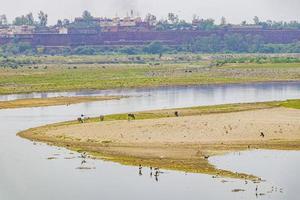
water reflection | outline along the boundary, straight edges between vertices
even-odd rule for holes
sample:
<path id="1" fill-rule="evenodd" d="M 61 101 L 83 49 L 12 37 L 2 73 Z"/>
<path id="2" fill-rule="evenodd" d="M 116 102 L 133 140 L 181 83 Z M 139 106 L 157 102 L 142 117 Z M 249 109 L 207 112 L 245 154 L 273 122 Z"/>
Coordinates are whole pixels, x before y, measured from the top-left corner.
<path id="1" fill-rule="evenodd" d="M 164 172 L 160 170 L 160 169 L 156 167 L 154 168 L 150 166 L 149 168 L 143 167 L 141 166 L 143 165 L 139 165 L 138 170 L 138 172 L 139 176 L 143 176 L 143 171 L 145 171 L 149 172 L 150 178 L 151 179 L 153 179 L 154 176 L 154 180 L 157 182 L 159 182 L 159 176 L 162 174 L 164 174 Z"/>
<path id="2" fill-rule="evenodd" d="M 168 101 L 171 105 L 178 104 L 184 94 L 186 100 L 191 102 L 195 101 L 199 102 L 200 98 L 204 100 L 206 104 L 210 102 L 213 104 L 219 103 L 249 101 L 247 102 L 259 101 L 280 100 L 288 98 L 299 98 L 300 82 L 284 82 L 280 83 L 276 82 L 273 83 L 264 83 L 242 84 L 215 85 L 211 85 L 172 87 L 167 87 L 139 89 L 123 89 L 90 91 L 68 92 L 37 93 L 24 94 L 4 95 L 0 95 L 0 101 L 4 101 L 28 98 L 43 98 L 67 96 L 67 97 L 78 96 L 106 96 L 111 95 L 152 96 L 148 98 L 142 98 L 145 104 L 154 100 L 163 102 Z M 156 99 L 158 96 L 164 97 L 161 99 Z"/>

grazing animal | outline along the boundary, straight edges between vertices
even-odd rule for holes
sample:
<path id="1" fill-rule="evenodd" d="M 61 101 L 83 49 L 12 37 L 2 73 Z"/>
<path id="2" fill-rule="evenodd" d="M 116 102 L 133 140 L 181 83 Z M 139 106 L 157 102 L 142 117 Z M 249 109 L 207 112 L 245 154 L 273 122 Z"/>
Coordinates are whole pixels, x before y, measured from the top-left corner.
<path id="1" fill-rule="evenodd" d="M 207 155 L 204 156 L 205 159 L 209 159 L 209 156 Z"/>
<path id="2" fill-rule="evenodd" d="M 78 120 L 77 121 L 81 123 L 84 123 L 83 119 L 80 117 L 76 119 Z"/>
<path id="3" fill-rule="evenodd" d="M 100 115 L 100 121 L 104 121 L 105 116 L 104 115 Z"/>
<path id="4" fill-rule="evenodd" d="M 134 114 L 128 114 L 128 118 L 129 122 L 131 119 L 135 120 L 136 118 Z"/>
<path id="5" fill-rule="evenodd" d="M 261 132 L 260 136 L 264 138 L 265 136 L 263 132 Z"/>
<path id="6" fill-rule="evenodd" d="M 178 111 L 174 111 L 176 112 L 174 113 L 176 117 L 179 117 L 179 112 Z"/>

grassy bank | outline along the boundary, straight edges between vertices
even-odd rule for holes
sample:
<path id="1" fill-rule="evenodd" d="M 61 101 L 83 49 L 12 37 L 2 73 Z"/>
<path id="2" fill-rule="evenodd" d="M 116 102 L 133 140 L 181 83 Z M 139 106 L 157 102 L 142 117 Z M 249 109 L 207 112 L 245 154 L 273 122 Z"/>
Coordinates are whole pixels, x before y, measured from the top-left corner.
<path id="1" fill-rule="evenodd" d="M 47 135 L 47 131 L 57 130 L 74 125 L 78 125 L 78 121 L 69 121 L 40 127 L 27 130 L 19 133 L 21 137 L 36 141 L 45 142 L 52 145 L 65 147 L 72 150 L 80 152 L 89 152 L 89 154 L 98 158 L 117 162 L 128 165 L 137 165 L 141 164 L 145 166 L 154 166 L 167 169 L 201 173 L 236 178 L 257 179 L 257 177 L 251 175 L 236 173 L 225 170 L 218 169 L 209 163 L 206 157 L 211 156 L 218 155 L 234 151 L 238 151 L 261 148 L 264 149 L 275 149 L 300 150 L 300 141 L 280 140 L 268 140 L 256 142 L 250 141 L 228 143 L 224 142 L 210 143 L 176 144 L 162 143 L 152 143 L 147 145 L 131 143 L 123 144 L 110 141 L 83 140 L 62 135 L 58 136 Z M 194 116 L 245 111 L 267 109 L 284 107 L 293 108 L 300 108 L 300 100 L 292 100 L 291 101 L 243 104 L 235 104 L 214 106 L 198 107 L 179 109 L 163 110 L 148 112 L 135 113 L 137 120 L 154 119 L 160 119 L 173 118 L 175 111 L 179 112 L 180 116 Z M 126 114 L 118 114 L 106 116 L 104 121 L 109 122 L 119 120 L 123 121 L 128 119 Z M 93 118 L 86 121 L 85 125 L 90 125 L 87 123 L 100 122 L 99 118 Z M 153 152 L 162 152 L 163 157 Z"/>
<path id="2" fill-rule="evenodd" d="M 0 109 L 22 108 L 29 107 L 42 107 L 49 106 L 64 105 L 68 105 L 86 102 L 102 101 L 107 100 L 116 100 L 120 99 L 120 97 L 108 96 L 83 96 L 81 97 L 64 97 L 44 98 L 23 99 L 7 101 L 0 101 Z"/>
<path id="3" fill-rule="evenodd" d="M 187 54 L 180 54 L 176 55 L 165 55 L 160 58 L 156 55 L 143 55 L 127 56 L 121 55 L 99 56 L 77 56 L 21 57 L 17 57 L 8 62 L 17 63 L 22 63 L 21 66 L 14 69 L 7 67 L 4 68 L 5 62 L 0 67 L 0 94 L 25 93 L 31 92 L 62 91 L 93 89 L 128 88 L 135 87 L 151 87 L 175 85 L 221 84 L 228 83 L 241 83 L 254 82 L 277 81 L 296 81 L 300 80 L 300 63 L 295 62 L 293 63 L 260 63 L 225 63 L 220 66 L 215 65 L 219 59 L 223 60 L 227 57 L 240 57 L 241 55 L 209 55 Z M 262 55 L 242 55 L 243 56 L 257 57 Z"/>

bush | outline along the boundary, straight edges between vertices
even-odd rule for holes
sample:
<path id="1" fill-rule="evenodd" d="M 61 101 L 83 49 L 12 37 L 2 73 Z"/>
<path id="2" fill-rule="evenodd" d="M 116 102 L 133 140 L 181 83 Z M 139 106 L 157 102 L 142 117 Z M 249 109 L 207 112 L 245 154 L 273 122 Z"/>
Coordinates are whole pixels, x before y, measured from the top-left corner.
<path id="1" fill-rule="evenodd" d="M 146 53 L 153 54 L 160 54 L 166 51 L 166 50 L 162 44 L 160 43 L 162 42 L 153 41 L 155 42 L 151 42 L 148 46 L 144 47 L 143 51 Z"/>
<path id="2" fill-rule="evenodd" d="M 96 54 L 96 50 L 92 47 L 86 46 L 82 46 L 75 48 L 73 51 L 73 53 L 80 55 L 94 55 Z"/>
<path id="3" fill-rule="evenodd" d="M 135 55 L 141 53 L 140 49 L 139 49 L 135 47 L 123 47 L 125 48 L 121 48 L 119 51 L 120 53 L 130 55 Z"/>

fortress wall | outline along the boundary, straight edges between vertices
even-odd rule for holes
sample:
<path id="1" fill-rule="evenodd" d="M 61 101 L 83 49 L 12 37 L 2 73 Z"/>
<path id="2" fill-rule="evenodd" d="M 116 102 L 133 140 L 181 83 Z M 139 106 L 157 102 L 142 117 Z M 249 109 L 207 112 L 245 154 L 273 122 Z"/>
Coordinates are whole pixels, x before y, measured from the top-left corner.
<path id="1" fill-rule="evenodd" d="M 225 34 L 234 34 L 236 33 L 245 35 L 249 34 L 254 35 L 258 35 L 262 36 L 264 40 L 268 43 L 290 43 L 296 41 L 300 41 L 300 30 L 225 30 L 205 31 L 153 31 L 121 32 L 104 32 L 97 34 L 44 34 L 22 35 L 17 35 L 18 41 L 24 42 L 28 42 L 35 46 L 67 46 L 90 45 L 138 45 L 150 43 L 152 41 L 160 41 L 166 44 L 180 44 L 194 38 L 208 36 L 214 34 L 224 37 Z M 6 44 L 15 40 L 14 38 L 0 37 L 0 45 Z"/>

